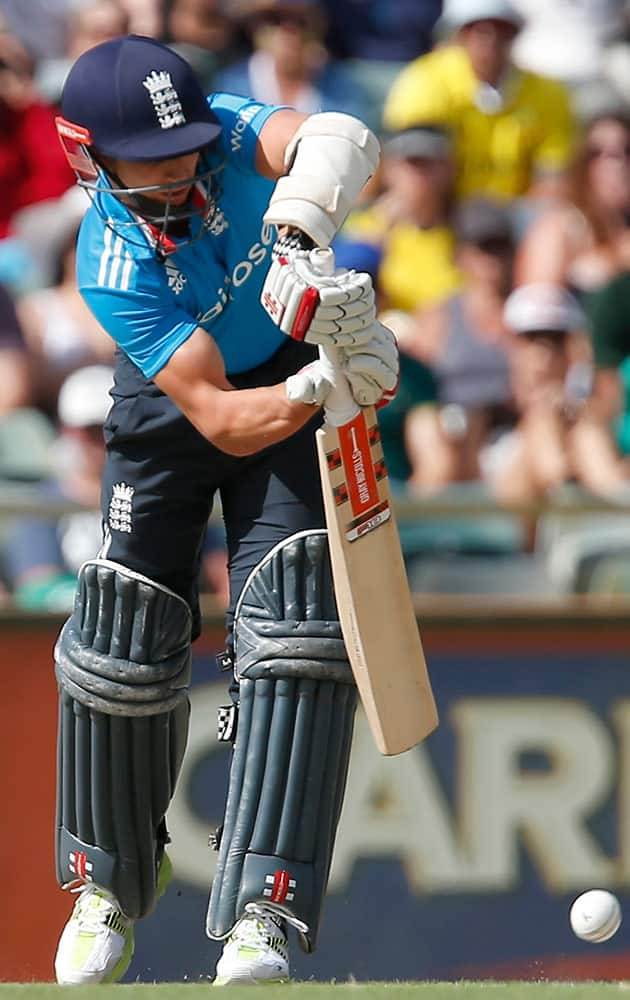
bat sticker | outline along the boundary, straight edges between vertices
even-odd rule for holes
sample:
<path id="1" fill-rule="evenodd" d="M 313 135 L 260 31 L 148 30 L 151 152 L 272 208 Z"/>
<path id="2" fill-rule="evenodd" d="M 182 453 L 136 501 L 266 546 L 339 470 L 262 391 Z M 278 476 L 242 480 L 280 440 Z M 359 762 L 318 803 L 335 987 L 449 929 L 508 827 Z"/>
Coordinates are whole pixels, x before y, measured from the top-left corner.
<path id="1" fill-rule="evenodd" d="M 387 521 L 391 515 L 391 511 L 388 501 L 384 500 L 375 508 L 371 508 L 367 513 L 356 518 L 347 525 L 345 529 L 346 538 L 351 542 L 361 538 Z"/>

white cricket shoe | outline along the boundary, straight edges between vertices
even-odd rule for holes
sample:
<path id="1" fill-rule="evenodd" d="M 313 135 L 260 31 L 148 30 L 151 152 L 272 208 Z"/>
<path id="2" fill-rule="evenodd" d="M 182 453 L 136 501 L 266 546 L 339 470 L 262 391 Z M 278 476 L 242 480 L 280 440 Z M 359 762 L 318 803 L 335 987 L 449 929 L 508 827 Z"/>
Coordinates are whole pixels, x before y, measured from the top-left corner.
<path id="1" fill-rule="evenodd" d="M 62 933 L 55 958 L 55 969 L 57 984 L 76 985 L 117 982 L 128 968 L 133 954 L 134 946 L 133 922 L 123 914 L 115 897 L 109 892 L 93 884 L 86 884 L 81 887 L 71 916 Z"/>
<path id="2" fill-rule="evenodd" d="M 134 921 L 124 915 L 118 902 L 112 893 L 92 883 L 86 883 L 70 890 L 79 894 L 71 916 L 62 933 L 58 946 L 55 961 L 56 980 L 60 984 L 75 985 L 118 982 L 127 970 L 134 952 Z M 160 863 L 157 885 L 157 899 L 162 896 L 172 876 L 172 865 L 168 856 L 165 852 Z"/>
<path id="3" fill-rule="evenodd" d="M 289 981 L 288 942 L 284 922 L 264 907 L 250 902 L 246 907 L 246 914 L 241 918 L 228 938 L 216 967 L 216 976 L 213 985 L 220 986 L 235 984 L 255 984 Z"/>

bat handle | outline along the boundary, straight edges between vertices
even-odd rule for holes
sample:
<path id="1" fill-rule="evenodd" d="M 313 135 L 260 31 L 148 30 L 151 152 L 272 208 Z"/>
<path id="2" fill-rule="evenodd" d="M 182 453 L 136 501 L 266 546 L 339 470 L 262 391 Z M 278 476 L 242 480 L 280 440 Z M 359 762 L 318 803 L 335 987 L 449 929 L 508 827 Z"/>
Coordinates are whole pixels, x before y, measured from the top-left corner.
<path id="1" fill-rule="evenodd" d="M 320 359 L 327 375 L 333 387 L 327 398 L 325 405 L 325 414 L 326 422 L 332 426 L 341 426 L 352 420 L 360 411 L 360 407 L 353 398 L 348 381 L 343 372 L 342 365 L 342 350 L 337 347 L 320 345 L 319 349 Z M 334 275 L 335 265 L 335 259 L 333 250 L 329 248 L 316 248 L 310 252 L 310 259 L 313 269 L 326 276 Z"/>
<path id="2" fill-rule="evenodd" d="M 319 349 L 320 359 L 326 375 L 332 383 L 332 388 L 327 397 L 324 408 L 326 422 L 332 426 L 339 427 L 353 420 L 360 411 L 360 407 L 353 398 L 348 381 L 341 367 L 342 350 L 337 347 L 325 347 L 320 345 Z"/>

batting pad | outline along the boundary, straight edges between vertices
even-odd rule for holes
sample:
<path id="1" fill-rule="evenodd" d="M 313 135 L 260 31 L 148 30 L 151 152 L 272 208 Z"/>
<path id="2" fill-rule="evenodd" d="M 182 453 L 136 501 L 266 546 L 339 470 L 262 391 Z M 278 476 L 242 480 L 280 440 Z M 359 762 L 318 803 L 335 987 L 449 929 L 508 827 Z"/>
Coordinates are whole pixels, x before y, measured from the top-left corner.
<path id="1" fill-rule="evenodd" d="M 139 918 L 151 911 L 156 899 L 157 871 L 166 838 L 164 816 L 173 794 L 187 740 L 189 713 L 191 614 L 187 604 L 173 592 L 118 564 L 103 560 L 85 563 L 80 572 L 74 612 L 62 630 L 55 649 L 56 673 L 59 689 L 56 863 L 60 885 L 78 880 L 92 881 L 114 893 L 127 917 Z"/>
<path id="2" fill-rule="evenodd" d="M 314 951 L 346 780 L 356 702 L 356 687 L 346 656 L 334 598 L 325 530 L 295 534 L 275 548 L 250 575 L 237 605 L 234 628 L 235 671 L 240 687 L 238 722 L 216 873 L 212 888 L 206 926 L 208 937 L 220 939 L 230 933 L 249 901 L 266 905 L 295 925 L 304 951 Z"/>

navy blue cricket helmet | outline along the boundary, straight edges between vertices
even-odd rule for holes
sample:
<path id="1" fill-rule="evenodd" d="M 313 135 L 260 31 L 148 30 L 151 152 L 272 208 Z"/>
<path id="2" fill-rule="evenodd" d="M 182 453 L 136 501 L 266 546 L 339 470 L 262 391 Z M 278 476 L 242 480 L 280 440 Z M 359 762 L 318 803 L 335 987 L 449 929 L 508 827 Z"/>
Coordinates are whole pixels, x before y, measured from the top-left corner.
<path id="1" fill-rule="evenodd" d="M 217 168 L 200 169 L 189 181 L 191 186 L 191 204 L 179 209 L 162 198 L 171 188 L 182 187 L 183 182 L 134 188 L 126 187 L 102 159 L 144 162 L 173 159 L 194 152 L 207 150 L 219 137 L 222 126 L 211 110 L 191 66 L 169 47 L 151 38 L 129 34 L 100 44 L 84 52 L 73 65 L 64 85 L 57 127 L 61 142 L 79 183 L 93 196 L 96 192 L 109 192 L 122 199 L 147 222 L 161 229 L 162 252 L 170 252 L 177 247 L 166 236 L 166 227 L 175 220 L 189 219 L 197 213 L 209 219 L 211 206 L 211 176 Z M 203 182 L 207 193 L 204 206 L 200 208 L 199 182 Z"/>
<path id="2" fill-rule="evenodd" d="M 205 147 L 218 137 L 222 128 L 209 106 L 191 67 L 184 59 L 164 44 L 150 38 L 132 35 L 107 41 L 85 52 L 72 66 L 63 89 L 61 108 L 63 118 L 88 130 L 95 150 L 110 157 L 136 161 L 152 161 L 180 156 Z"/>

